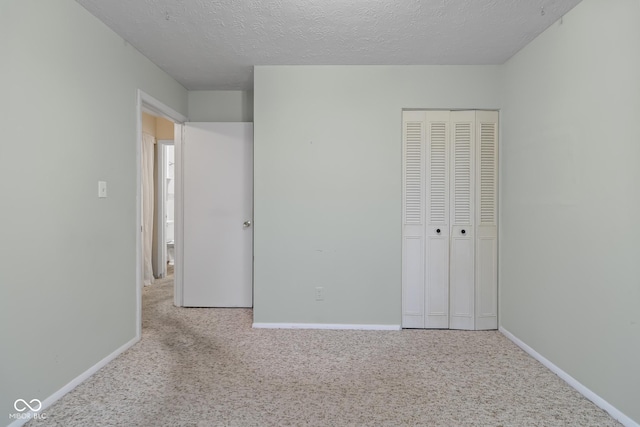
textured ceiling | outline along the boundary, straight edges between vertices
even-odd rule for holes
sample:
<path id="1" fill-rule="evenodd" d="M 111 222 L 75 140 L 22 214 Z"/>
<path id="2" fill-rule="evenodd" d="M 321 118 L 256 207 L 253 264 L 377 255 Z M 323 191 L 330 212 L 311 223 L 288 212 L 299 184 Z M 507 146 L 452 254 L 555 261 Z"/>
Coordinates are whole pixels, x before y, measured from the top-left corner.
<path id="1" fill-rule="evenodd" d="M 501 64 L 576 5 L 581 0 L 108 0 L 76 0 L 84 7 L 189 90 L 214 89 L 252 89 L 254 65 L 439 65 Z"/>

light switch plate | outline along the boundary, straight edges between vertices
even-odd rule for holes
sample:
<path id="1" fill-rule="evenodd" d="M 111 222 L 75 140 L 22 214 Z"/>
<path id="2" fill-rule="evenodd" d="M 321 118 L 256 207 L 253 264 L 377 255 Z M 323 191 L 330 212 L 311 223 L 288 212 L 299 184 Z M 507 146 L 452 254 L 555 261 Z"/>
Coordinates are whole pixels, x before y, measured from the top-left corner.
<path id="1" fill-rule="evenodd" d="M 107 196 L 107 185 L 106 181 L 99 181 L 98 184 L 98 197 L 101 198 L 106 198 Z"/>

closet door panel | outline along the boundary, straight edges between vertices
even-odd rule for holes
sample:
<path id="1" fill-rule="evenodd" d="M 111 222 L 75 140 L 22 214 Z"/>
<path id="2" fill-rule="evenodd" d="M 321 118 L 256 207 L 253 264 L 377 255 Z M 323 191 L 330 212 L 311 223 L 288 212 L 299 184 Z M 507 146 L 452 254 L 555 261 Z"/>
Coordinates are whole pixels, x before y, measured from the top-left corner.
<path id="1" fill-rule="evenodd" d="M 476 329 L 480 330 L 493 329 L 497 329 L 497 239 L 494 231 L 491 231 L 486 229 L 479 229 L 476 245 L 476 322 Z"/>
<path id="2" fill-rule="evenodd" d="M 449 175 L 450 153 L 449 149 L 450 127 L 450 111 L 429 111 L 427 115 L 427 149 L 426 184 L 427 218 L 426 236 L 427 242 L 425 294 L 426 315 L 424 328 L 449 328 L 449 197 Z"/>
<path id="3" fill-rule="evenodd" d="M 449 328 L 449 291 L 448 287 L 449 277 L 449 233 L 445 228 L 431 227 L 427 237 L 427 275 L 425 284 L 426 292 L 426 311 L 427 315 L 425 321 L 425 328 Z M 439 229 L 440 233 L 435 232 Z"/>
<path id="4" fill-rule="evenodd" d="M 403 187 L 402 274 L 402 326 L 406 328 L 423 328 L 425 319 L 424 295 L 425 271 L 425 156 L 424 152 L 425 140 L 425 112 L 412 111 L 403 113 Z"/>
<path id="5" fill-rule="evenodd" d="M 474 329 L 474 313 L 474 261 L 474 178 L 475 111 L 456 111 L 451 113 L 451 197 L 450 201 L 451 213 L 450 304 L 450 329 Z"/>
<path id="6" fill-rule="evenodd" d="M 476 187 L 475 191 L 477 203 L 476 216 L 476 230 L 477 234 L 476 247 L 476 329 L 497 329 L 497 259 L 498 255 L 497 223 L 498 147 L 498 111 L 477 111 L 476 136 L 477 145 L 476 156 Z"/>
<path id="7" fill-rule="evenodd" d="M 403 252 L 404 250 L 403 263 L 403 328 L 424 328 L 424 285 L 425 281 L 424 272 L 424 239 L 421 237 L 407 237 L 404 239 Z"/>
<path id="8" fill-rule="evenodd" d="M 453 227 L 451 241 L 450 287 L 450 329 L 474 329 L 474 243 L 471 232 L 467 231 L 467 228 L 459 227 Z"/>

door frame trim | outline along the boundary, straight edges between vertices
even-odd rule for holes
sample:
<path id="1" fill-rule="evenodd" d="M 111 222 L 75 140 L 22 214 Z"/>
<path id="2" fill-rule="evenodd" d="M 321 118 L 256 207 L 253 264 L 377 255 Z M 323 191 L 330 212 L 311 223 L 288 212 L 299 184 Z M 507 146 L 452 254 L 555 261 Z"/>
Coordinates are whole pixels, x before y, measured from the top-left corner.
<path id="1" fill-rule="evenodd" d="M 184 216 L 183 189 L 184 191 L 183 158 L 183 149 L 184 125 L 185 121 L 179 125 L 174 126 L 174 305 L 178 307 L 184 306 L 183 298 L 184 258 L 184 240 L 184 224 L 183 220 Z"/>
<path id="2" fill-rule="evenodd" d="M 142 201 L 142 169 L 141 164 L 142 154 L 142 113 L 145 112 L 157 116 L 159 116 L 171 121 L 178 126 L 175 126 L 177 135 L 179 129 L 181 135 L 182 124 L 188 120 L 187 117 L 174 110 L 165 104 L 138 88 L 136 94 L 136 141 L 135 145 L 136 149 L 136 190 L 135 227 L 136 244 L 135 259 L 136 277 L 135 283 L 136 289 L 136 315 L 135 322 L 136 340 L 141 339 L 142 319 L 142 301 L 143 273 L 142 238 L 141 233 L 142 221 L 141 217 L 142 211 L 141 207 Z M 176 283 L 179 282 L 176 275 Z M 176 239 L 179 235 L 175 235 Z"/>

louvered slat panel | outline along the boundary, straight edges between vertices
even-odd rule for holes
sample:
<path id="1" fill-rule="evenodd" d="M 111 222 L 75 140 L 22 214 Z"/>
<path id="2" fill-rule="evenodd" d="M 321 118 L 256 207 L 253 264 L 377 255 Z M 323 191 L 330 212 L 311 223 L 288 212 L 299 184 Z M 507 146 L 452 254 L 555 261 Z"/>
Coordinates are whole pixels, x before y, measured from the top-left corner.
<path id="1" fill-rule="evenodd" d="M 422 165 L 423 161 L 422 156 L 422 146 L 423 122 L 407 122 L 405 126 L 405 212 L 405 224 L 422 224 L 422 190 L 423 186 Z"/>
<path id="2" fill-rule="evenodd" d="M 453 178 L 454 182 L 453 188 L 454 192 L 454 218 L 455 224 L 471 224 L 471 137 L 472 127 L 470 123 L 456 123 L 454 130 L 454 174 Z"/>
<path id="3" fill-rule="evenodd" d="M 447 159 L 446 155 L 447 145 L 447 133 L 446 131 L 447 123 L 443 122 L 432 122 L 429 129 L 430 135 L 430 155 L 429 174 L 430 178 L 429 221 L 431 224 L 442 223 L 446 223 L 446 206 L 447 202 L 446 187 L 447 183 L 446 176 L 446 167 Z"/>
<path id="4" fill-rule="evenodd" d="M 496 198 L 496 123 L 481 123 L 480 136 L 480 197 L 480 220 L 481 224 L 495 224 Z"/>

